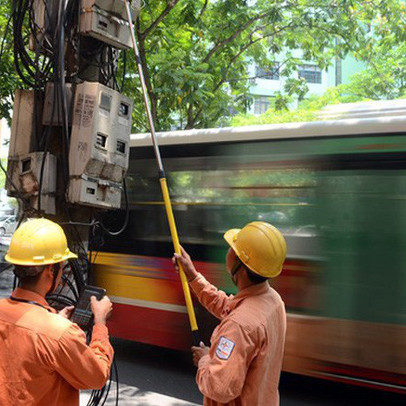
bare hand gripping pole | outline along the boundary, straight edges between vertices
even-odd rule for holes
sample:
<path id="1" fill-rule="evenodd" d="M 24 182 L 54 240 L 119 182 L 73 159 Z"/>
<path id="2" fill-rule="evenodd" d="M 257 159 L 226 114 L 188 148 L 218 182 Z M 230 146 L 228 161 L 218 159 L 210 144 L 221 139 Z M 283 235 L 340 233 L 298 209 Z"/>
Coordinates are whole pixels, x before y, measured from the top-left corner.
<path id="1" fill-rule="evenodd" d="M 125 3 L 128 22 L 139 75 L 147 115 L 151 132 L 151 136 L 155 155 L 159 170 L 159 178 L 164 202 L 173 243 L 174 249 L 177 254 L 181 255 L 181 250 L 170 198 L 165 174 L 156 138 L 155 127 L 150 109 L 150 105 L 149 101 L 143 73 L 134 31 L 134 27 L 131 18 L 130 1 L 126 0 Z M 194 345 L 199 345 L 200 339 L 199 333 L 194 310 L 189 288 L 187 278 L 179 261 L 178 263 L 179 269 L 179 273 L 183 290 L 193 338 Z"/>

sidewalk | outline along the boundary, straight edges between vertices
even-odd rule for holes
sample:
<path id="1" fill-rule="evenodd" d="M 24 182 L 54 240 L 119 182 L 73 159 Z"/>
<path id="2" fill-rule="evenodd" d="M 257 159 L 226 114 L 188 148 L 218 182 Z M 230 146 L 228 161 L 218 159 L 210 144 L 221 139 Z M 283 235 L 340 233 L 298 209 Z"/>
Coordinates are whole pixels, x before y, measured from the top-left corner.
<path id="1" fill-rule="evenodd" d="M 119 389 L 119 400 L 118 405 L 121 406 L 198 406 L 200 404 L 188 402 L 183 400 L 160 394 L 152 392 L 147 392 L 141 391 L 136 387 L 120 384 Z M 115 384 L 113 381 L 108 398 L 104 406 L 116 406 L 116 389 Z M 91 391 L 81 391 L 80 398 L 80 406 L 86 406 L 90 397 Z"/>

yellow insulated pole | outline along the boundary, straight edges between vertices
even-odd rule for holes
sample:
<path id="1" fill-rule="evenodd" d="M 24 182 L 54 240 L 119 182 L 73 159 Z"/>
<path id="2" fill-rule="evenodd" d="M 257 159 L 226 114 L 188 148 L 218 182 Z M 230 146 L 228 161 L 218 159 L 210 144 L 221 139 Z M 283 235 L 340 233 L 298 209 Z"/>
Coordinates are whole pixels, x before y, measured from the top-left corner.
<path id="1" fill-rule="evenodd" d="M 175 221 L 171 203 L 165 174 L 156 138 L 155 127 L 150 109 L 150 105 L 147 92 L 136 40 L 131 16 L 130 5 L 130 1 L 126 0 L 125 2 L 127 17 L 129 25 L 133 47 L 135 54 L 136 61 L 143 94 L 146 111 L 149 123 L 154 151 L 159 170 L 159 179 L 169 226 L 175 252 L 180 255 L 181 253 L 180 245 Z M 186 276 L 180 263 L 178 263 L 179 267 L 179 273 L 183 290 L 188 314 L 194 343 L 195 345 L 199 345 L 200 339 L 193 304 Z"/>

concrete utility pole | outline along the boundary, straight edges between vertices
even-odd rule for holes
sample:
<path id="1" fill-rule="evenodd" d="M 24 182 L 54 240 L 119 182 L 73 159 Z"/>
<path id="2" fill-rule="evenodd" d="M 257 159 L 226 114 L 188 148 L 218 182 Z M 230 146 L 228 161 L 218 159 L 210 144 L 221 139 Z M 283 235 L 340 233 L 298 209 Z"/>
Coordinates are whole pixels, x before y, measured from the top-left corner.
<path id="1" fill-rule="evenodd" d="M 87 262 L 87 247 L 90 224 L 105 228 L 97 216 L 102 211 L 121 208 L 124 177 L 128 167 L 132 109 L 133 102 L 122 94 L 117 75 L 120 55 L 131 47 L 131 40 L 124 0 L 34 0 L 30 2 L 21 0 L 13 3 L 13 15 L 14 49 L 16 70 L 24 83 L 24 88 L 16 90 L 14 103 L 8 162 L 8 177 L 6 186 L 9 195 L 20 199 L 23 203 L 22 217 L 45 216 L 60 222 L 65 228 L 72 241 L 81 248 L 83 265 Z M 140 0 L 131 1 L 131 16 L 135 21 L 140 7 Z M 27 29 L 30 33 L 28 41 L 26 35 Z"/>

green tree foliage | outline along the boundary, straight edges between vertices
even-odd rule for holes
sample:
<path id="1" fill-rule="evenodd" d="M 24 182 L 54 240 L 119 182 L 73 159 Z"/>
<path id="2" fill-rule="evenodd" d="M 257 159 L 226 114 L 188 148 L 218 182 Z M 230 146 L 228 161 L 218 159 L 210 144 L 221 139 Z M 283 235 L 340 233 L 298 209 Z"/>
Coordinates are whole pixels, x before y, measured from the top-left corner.
<path id="1" fill-rule="evenodd" d="M 140 16 L 135 25 L 153 116 L 158 130 L 166 130 L 180 121 L 182 128 L 205 127 L 215 126 L 233 113 L 244 111 L 251 102 L 247 95 L 253 79 L 249 77 L 248 66 L 254 62 L 265 69 L 272 69 L 277 55 L 282 77 L 291 77 L 303 60 L 312 61 L 324 70 L 337 57 L 343 57 L 349 52 L 356 52 L 357 59 L 369 61 L 374 70 L 363 76 L 358 85 L 360 95 L 368 91 L 378 97 L 382 95 L 399 95 L 404 83 L 405 12 L 403 0 L 204 0 L 144 0 Z M 0 0 L 0 33 L 3 38 L 4 51 L 0 63 L 0 116 L 8 117 L 12 103 L 11 98 L 15 88 L 20 85 L 13 66 L 12 37 L 11 27 L 7 30 L 12 0 Z M 127 74 L 129 78 L 125 92 L 135 100 L 134 129 L 140 131 L 148 128 L 134 59 L 130 51 Z M 278 98 L 278 108 L 284 109 L 290 96 L 304 98 L 307 91 L 306 83 L 302 79 L 290 79 Z M 300 60 L 296 57 L 296 49 L 301 49 L 303 54 Z"/>
<path id="2" fill-rule="evenodd" d="M 137 35 L 140 46 L 141 59 L 146 75 L 146 81 L 157 128 L 163 131 L 171 127 L 175 118 L 180 120 L 183 128 L 204 127 L 214 126 L 232 111 L 244 111 L 249 103 L 247 96 L 250 80 L 247 69 L 250 63 L 254 62 L 265 68 L 272 68 L 275 54 L 283 54 L 285 58 L 281 62 L 280 75 L 288 77 L 296 70 L 300 62 L 293 54 L 295 49 L 302 49 L 304 59 L 313 61 L 325 69 L 336 54 L 342 58 L 364 34 L 365 29 L 353 16 L 349 6 L 353 2 L 345 0 L 290 0 L 286 1 L 270 0 L 219 0 L 215 1 L 203 0 L 146 0 L 137 25 Z M 144 110 L 138 93 L 135 108 L 136 127 L 141 130 L 145 127 Z M 304 94 L 303 83 L 290 81 L 288 94 Z M 133 82 L 131 89 L 136 88 Z M 337 46 L 336 38 L 340 40 Z"/>
<path id="3" fill-rule="evenodd" d="M 303 97 L 306 93 L 305 88 L 302 93 L 290 90 L 301 85 L 294 80 L 288 81 L 284 93 L 277 94 L 274 103 L 267 112 L 259 116 L 241 114 L 232 118 L 231 122 L 233 126 L 301 121 L 310 121 L 318 119 L 317 111 L 328 104 L 332 104 L 368 100 L 377 100 L 406 98 L 406 6 L 403 0 L 372 1 L 349 2 L 349 12 L 354 20 L 358 21 L 364 33 L 352 45 L 353 50 L 350 52 L 359 60 L 365 62 L 367 68 L 354 74 L 351 78 L 349 83 L 330 89 L 321 97 L 313 96 L 301 103 L 297 109 L 291 111 L 287 111 L 288 102 L 292 100 L 290 96 L 295 94 Z"/>
<path id="4" fill-rule="evenodd" d="M 368 32 L 358 45 L 355 55 L 359 60 L 365 61 L 368 67 L 363 71 L 356 73 L 353 77 L 348 90 L 354 95 L 375 100 L 392 99 L 406 97 L 406 6 L 404 1 L 400 0 L 387 0 L 366 2 L 361 9 L 360 5 L 355 10 L 359 19 L 368 23 Z"/>
<path id="5" fill-rule="evenodd" d="M 296 122 L 304 122 L 320 120 L 319 112 L 324 107 L 331 104 L 348 103 L 366 100 L 367 98 L 356 94 L 352 90 L 352 84 L 348 84 L 330 88 L 321 96 L 312 95 L 308 98 L 300 103 L 297 109 L 290 110 L 286 108 L 282 109 L 278 103 L 278 98 L 273 99 L 273 104 L 265 113 L 258 116 L 250 114 L 240 114 L 231 118 L 231 126 L 236 126 L 285 123 Z"/>
<path id="6" fill-rule="evenodd" d="M 15 71 L 13 60 L 12 22 L 10 21 L 11 9 L 11 0 L 0 0 L 0 118 L 5 118 L 10 119 L 10 113 L 12 109 L 12 100 L 15 89 L 20 85 L 20 81 Z"/>

